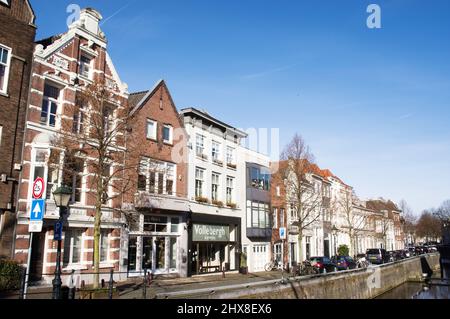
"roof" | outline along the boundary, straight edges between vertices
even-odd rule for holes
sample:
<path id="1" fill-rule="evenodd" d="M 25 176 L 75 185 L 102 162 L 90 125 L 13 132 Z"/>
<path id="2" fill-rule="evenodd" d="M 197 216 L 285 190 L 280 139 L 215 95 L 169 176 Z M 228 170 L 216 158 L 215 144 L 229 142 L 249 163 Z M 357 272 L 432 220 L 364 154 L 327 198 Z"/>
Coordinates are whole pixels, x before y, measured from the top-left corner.
<path id="1" fill-rule="evenodd" d="M 205 111 L 201 111 L 195 108 L 192 107 L 190 108 L 181 109 L 180 114 L 184 116 L 187 116 L 187 114 L 193 114 L 198 117 L 200 117 L 211 122 L 212 123 L 218 126 L 222 127 L 226 129 L 231 130 L 238 134 L 242 137 L 246 137 L 249 135 L 248 134 L 236 128 L 217 119 L 212 116 Z"/>
<path id="2" fill-rule="evenodd" d="M 381 200 L 368 200 L 366 203 L 366 207 L 368 208 L 379 212 L 384 211 L 397 211 L 397 212 L 401 211 L 397 206 L 397 205 L 390 200 L 387 201 L 379 199 Z"/>
<path id="3" fill-rule="evenodd" d="M 140 101 L 150 92 L 148 91 L 140 91 L 142 92 L 131 93 L 128 100 L 130 108 L 133 109 L 137 106 Z"/>

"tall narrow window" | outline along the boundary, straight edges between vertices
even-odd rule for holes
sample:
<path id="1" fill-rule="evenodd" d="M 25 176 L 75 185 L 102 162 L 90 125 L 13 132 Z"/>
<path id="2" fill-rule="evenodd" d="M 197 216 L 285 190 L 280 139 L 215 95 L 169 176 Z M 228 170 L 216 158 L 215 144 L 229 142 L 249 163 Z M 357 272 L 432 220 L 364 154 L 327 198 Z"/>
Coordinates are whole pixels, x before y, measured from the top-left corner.
<path id="1" fill-rule="evenodd" d="M 234 153 L 234 148 L 228 147 L 227 148 L 227 163 L 230 167 L 230 165 L 234 165 L 235 164 Z"/>
<path id="2" fill-rule="evenodd" d="M 150 189 L 150 193 L 155 193 L 156 179 L 156 173 L 154 172 L 150 172 L 149 185 Z"/>
<path id="3" fill-rule="evenodd" d="M 10 63 L 10 50 L 2 46 L 0 46 L 0 92 L 5 93 L 7 93 L 8 79 L 9 75 Z"/>
<path id="4" fill-rule="evenodd" d="M 75 110 L 73 118 L 73 122 L 72 133 L 77 134 L 82 134 L 83 132 L 83 126 L 85 114 L 84 113 L 85 111 L 84 106 L 80 106 L 77 110 Z"/>
<path id="5" fill-rule="evenodd" d="M 65 232 L 64 245 L 64 250 L 63 263 L 66 265 L 72 264 L 76 264 L 81 262 L 82 235 L 83 231 L 78 229 L 70 229 Z"/>
<path id="6" fill-rule="evenodd" d="M 275 208 L 273 210 L 273 228 L 276 229 L 278 228 L 278 210 L 279 209 Z"/>
<path id="7" fill-rule="evenodd" d="M 280 220 L 280 227 L 283 227 L 285 225 L 284 216 L 284 212 L 285 212 L 284 208 L 281 208 L 280 211 L 279 222 Z"/>
<path id="8" fill-rule="evenodd" d="M 203 192 L 204 174 L 204 170 L 199 168 L 196 168 L 196 172 L 195 191 L 195 195 L 197 198 L 203 196 Z"/>
<path id="9" fill-rule="evenodd" d="M 200 157 L 204 157 L 204 136 L 197 134 L 196 139 L 196 155 Z"/>
<path id="10" fill-rule="evenodd" d="M 220 175 L 216 173 L 213 173 L 212 176 L 212 186 L 211 191 L 212 189 L 212 194 L 211 199 L 214 201 L 218 201 L 219 199 L 219 187 L 220 189 L 219 183 L 220 179 Z"/>
<path id="11" fill-rule="evenodd" d="M 173 130 L 172 126 L 168 125 L 164 125 L 163 130 L 163 142 L 168 144 L 172 144 L 173 142 Z"/>
<path id="12" fill-rule="evenodd" d="M 147 170 L 148 172 L 147 166 L 147 162 L 145 161 L 141 161 L 140 164 L 138 174 L 138 190 L 141 191 L 146 191 L 147 183 Z"/>
<path id="13" fill-rule="evenodd" d="M 64 184 L 69 186 L 72 190 L 72 194 L 71 201 L 73 203 L 77 203 L 81 202 L 82 186 L 83 175 L 84 167 L 84 162 L 81 158 L 67 157 L 64 166 L 64 173 L 63 180 Z"/>
<path id="14" fill-rule="evenodd" d="M 232 204 L 233 202 L 233 196 L 234 182 L 234 178 L 232 177 L 227 177 L 226 194 L 226 198 L 227 204 Z"/>
<path id="15" fill-rule="evenodd" d="M 147 127 L 146 129 L 147 133 L 147 137 L 148 139 L 157 140 L 157 122 L 152 120 L 147 120 Z"/>
<path id="16" fill-rule="evenodd" d="M 174 189 L 174 184 L 175 170 L 175 166 L 171 164 L 169 164 L 167 165 L 166 182 L 166 194 L 169 195 L 173 195 Z"/>
<path id="17" fill-rule="evenodd" d="M 101 230 L 100 241 L 100 260 L 101 262 L 105 262 L 109 260 L 109 255 L 108 251 L 109 247 L 109 235 L 110 231 L 105 229 L 106 230 Z"/>
<path id="18" fill-rule="evenodd" d="M 163 194 L 164 190 L 164 173 L 158 173 L 158 194 Z"/>
<path id="19" fill-rule="evenodd" d="M 84 76 L 84 77 L 89 79 L 90 78 L 91 68 L 91 59 L 86 56 L 81 56 L 80 61 L 80 67 L 79 71 L 80 75 Z"/>
<path id="20" fill-rule="evenodd" d="M 217 142 L 213 141 L 212 144 L 212 160 L 217 163 L 221 162 L 220 161 L 220 144 Z"/>
<path id="21" fill-rule="evenodd" d="M 56 119 L 58 107 L 58 100 L 60 92 L 58 88 L 48 84 L 45 84 L 44 90 L 44 94 L 42 103 L 41 114 L 40 122 L 45 125 L 53 127 L 57 126 L 56 125 Z"/>

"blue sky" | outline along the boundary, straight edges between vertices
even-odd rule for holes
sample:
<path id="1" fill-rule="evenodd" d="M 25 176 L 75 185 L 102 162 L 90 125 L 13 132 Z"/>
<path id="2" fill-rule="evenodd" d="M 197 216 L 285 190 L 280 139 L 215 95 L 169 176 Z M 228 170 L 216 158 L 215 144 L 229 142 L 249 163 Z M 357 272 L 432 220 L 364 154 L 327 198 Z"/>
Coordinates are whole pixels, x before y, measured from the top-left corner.
<path id="1" fill-rule="evenodd" d="M 38 39 L 66 31 L 66 7 L 71 3 L 97 8 L 105 18 L 102 27 L 109 40 L 109 52 L 123 81 L 128 83 L 131 91 L 148 89 L 160 78 L 166 79 L 178 109 L 193 106 L 205 109 L 213 115 L 237 127 L 280 128 L 281 144 L 285 145 L 296 132 L 300 133 L 311 147 L 319 166 L 330 169 L 355 189 L 360 197 L 383 197 L 398 201 L 405 198 L 417 213 L 424 209 L 437 206 L 445 199 L 450 199 L 450 35 L 449 0 L 331 1 L 242 0 L 164 1 L 132 0 L 48 1 L 30 0 L 37 14 Z M 382 29 L 368 29 L 366 8 L 372 2 L 381 6 Z"/>

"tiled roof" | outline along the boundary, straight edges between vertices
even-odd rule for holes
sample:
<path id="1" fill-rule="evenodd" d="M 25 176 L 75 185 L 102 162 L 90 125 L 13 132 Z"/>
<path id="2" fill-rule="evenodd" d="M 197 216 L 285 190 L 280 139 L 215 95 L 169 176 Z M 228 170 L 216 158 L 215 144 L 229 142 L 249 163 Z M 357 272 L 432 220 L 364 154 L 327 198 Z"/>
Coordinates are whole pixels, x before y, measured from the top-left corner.
<path id="1" fill-rule="evenodd" d="M 130 109 L 134 109 L 135 106 L 147 95 L 149 91 L 140 91 L 142 92 L 131 93 L 128 100 L 129 102 Z"/>

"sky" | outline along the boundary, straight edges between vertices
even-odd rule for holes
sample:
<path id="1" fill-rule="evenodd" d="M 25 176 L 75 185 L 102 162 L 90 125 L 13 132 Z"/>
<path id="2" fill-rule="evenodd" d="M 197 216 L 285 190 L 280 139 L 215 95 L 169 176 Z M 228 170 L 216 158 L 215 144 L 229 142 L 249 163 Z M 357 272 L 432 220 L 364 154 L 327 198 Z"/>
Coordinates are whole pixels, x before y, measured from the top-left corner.
<path id="1" fill-rule="evenodd" d="M 195 107 L 206 110 L 212 115 L 233 126 L 241 128 L 280 128 L 280 148 L 289 142 L 295 133 L 300 133 L 310 147 L 320 167 L 329 169 L 354 188 L 361 199 L 383 197 L 399 202 L 404 198 L 418 215 L 424 209 L 438 206 L 450 196 L 450 0 L 335 1 L 265 0 L 167 0 L 163 1 L 141 0 L 120 1 L 116 0 L 31 0 L 37 19 L 37 39 L 65 32 L 68 4 L 95 8 L 103 15 L 102 28 L 108 39 L 108 51 L 123 82 L 128 83 L 130 92 L 150 89 L 158 79 L 165 79 L 178 108 Z M 381 8 L 381 29 L 368 29 L 366 22 L 368 17 L 367 6 L 374 2 Z"/>

